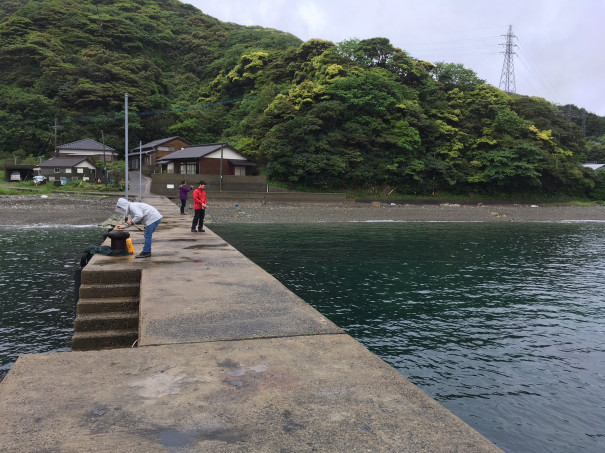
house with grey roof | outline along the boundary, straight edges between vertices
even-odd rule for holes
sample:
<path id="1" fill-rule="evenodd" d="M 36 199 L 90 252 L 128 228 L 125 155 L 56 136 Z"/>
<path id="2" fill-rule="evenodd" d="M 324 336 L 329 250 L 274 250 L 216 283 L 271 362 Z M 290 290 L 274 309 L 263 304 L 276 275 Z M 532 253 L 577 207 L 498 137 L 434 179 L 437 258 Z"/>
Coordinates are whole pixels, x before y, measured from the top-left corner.
<path id="1" fill-rule="evenodd" d="M 148 175 L 152 173 L 158 159 L 163 157 L 176 151 L 191 145 L 189 141 L 177 136 L 173 136 L 152 141 L 130 150 L 129 155 L 129 170 L 139 170 L 142 162 L 143 168 L 143 172 Z"/>
<path id="2" fill-rule="evenodd" d="M 238 151 L 227 143 L 220 143 L 216 144 L 193 145 L 174 152 L 157 160 L 157 164 L 162 165 L 163 172 L 187 175 L 196 175 L 200 174 L 229 176 L 227 175 L 240 176 L 247 176 L 251 175 L 251 169 L 257 165 L 248 159 Z"/>
<path id="3" fill-rule="evenodd" d="M 47 177 L 49 181 L 61 180 L 62 179 L 89 181 L 87 180 L 96 180 L 97 176 L 97 168 L 89 158 L 83 157 L 72 156 L 70 157 L 54 157 L 44 162 L 39 165 L 41 175 Z"/>
<path id="4" fill-rule="evenodd" d="M 58 146 L 57 151 L 59 157 L 75 157 L 90 158 L 104 162 L 112 162 L 118 159 L 118 153 L 111 147 L 89 138 L 84 139 Z"/>

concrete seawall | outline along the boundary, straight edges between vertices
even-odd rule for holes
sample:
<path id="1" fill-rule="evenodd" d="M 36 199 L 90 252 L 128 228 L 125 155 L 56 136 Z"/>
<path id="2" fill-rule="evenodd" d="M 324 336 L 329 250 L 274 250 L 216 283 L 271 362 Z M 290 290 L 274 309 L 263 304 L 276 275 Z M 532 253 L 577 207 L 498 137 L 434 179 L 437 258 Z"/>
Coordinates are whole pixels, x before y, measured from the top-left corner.
<path id="1" fill-rule="evenodd" d="M 94 256 L 82 273 L 89 299 L 102 298 L 92 283 L 131 284 L 130 278 L 117 282 L 118 275 L 139 277 L 137 347 L 29 355 L 21 356 L 0 385 L 0 452 L 58 451 L 197 452 L 363 451 L 390 452 L 493 452 L 502 451 L 414 385 L 211 231 L 190 233 L 190 216 L 178 216 L 178 207 L 165 197 L 143 199 L 163 212 L 164 220 L 155 233 L 151 258 Z M 137 253 L 142 249 L 143 233 L 131 227 L 130 231 Z M 134 309 L 131 303 L 114 302 Z M 101 305 L 110 306 L 112 302 L 102 300 Z M 95 311 L 86 307 L 82 314 Z"/>

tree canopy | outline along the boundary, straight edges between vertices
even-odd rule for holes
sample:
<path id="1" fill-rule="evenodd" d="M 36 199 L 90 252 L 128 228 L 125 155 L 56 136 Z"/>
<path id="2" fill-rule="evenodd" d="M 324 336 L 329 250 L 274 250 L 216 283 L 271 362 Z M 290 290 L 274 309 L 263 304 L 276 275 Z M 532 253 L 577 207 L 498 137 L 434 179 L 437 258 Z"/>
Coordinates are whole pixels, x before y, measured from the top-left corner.
<path id="1" fill-rule="evenodd" d="M 453 63 L 423 61 L 392 45 L 387 38 L 353 39 L 338 43 L 315 39 L 303 42 L 294 36 L 276 30 L 223 23 L 178 0 L 36 0 L 8 0 L 0 4 L 0 154 L 46 156 L 52 151 L 55 117 L 60 127 L 56 131 L 59 144 L 104 134 L 108 145 L 123 151 L 123 94 L 129 93 L 130 139 L 135 143 L 176 135 L 195 143 L 228 142 L 257 162 L 270 180 L 294 187 L 325 190 L 361 189 L 405 193 L 431 193 L 436 190 L 457 193 L 521 194 L 530 193 L 588 195 L 604 187 L 605 179 L 581 167 L 586 160 L 605 160 L 605 119 L 575 106 L 556 106 L 544 99 L 511 95 L 485 83 L 472 70 Z"/>

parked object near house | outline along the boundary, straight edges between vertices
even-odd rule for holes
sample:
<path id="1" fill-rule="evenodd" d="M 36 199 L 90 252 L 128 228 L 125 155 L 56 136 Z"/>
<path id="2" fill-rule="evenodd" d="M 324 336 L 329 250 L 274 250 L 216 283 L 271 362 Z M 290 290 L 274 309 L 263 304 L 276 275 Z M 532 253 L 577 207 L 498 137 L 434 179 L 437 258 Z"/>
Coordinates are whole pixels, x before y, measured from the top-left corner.
<path id="1" fill-rule="evenodd" d="M 159 139 L 152 141 L 130 150 L 129 161 L 129 170 L 139 170 L 141 165 L 140 160 L 142 160 L 143 169 L 143 173 L 147 174 L 151 174 L 156 164 L 157 160 L 185 147 L 191 146 L 191 142 L 177 136 Z"/>
<path id="2" fill-rule="evenodd" d="M 16 164 L 11 161 L 5 161 L 4 167 L 5 181 L 10 182 L 17 182 L 30 180 L 34 177 L 35 165 Z"/>
<path id="3" fill-rule="evenodd" d="M 38 175 L 33 177 L 33 181 L 35 186 L 41 185 L 46 183 L 48 179 L 46 176 L 40 175 Z"/>
<path id="4" fill-rule="evenodd" d="M 76 179 L 85 181 L 96 180 L 97 176 L 97 169 L 93 162 L 87 158 L 77 157 L 54 157 L 40 164 L 41 175 L 47 177 L 49 181 L 70 180 Z"/>
<path id="5" fill-rule="evenodd" d="M 233 147 L 226 143 L 214 144 L 192 145 L 158 159 L 157 164 L 161 165 L 163 172 L 187 175 L 198 175 L 203 174 L 207 175 L 240 176 L 247 176 L 251 175 L 251 169 L 257 165 L 248 159 Z"/>
<path id="6" fill-rule="evenodd" d="M 58 157 L 75 157 L 90 158 L 105 162 L 112 162 L 118 159 L 118 154 L 115 149 L 89 138 L 62 145 L 57 147 Z"/>

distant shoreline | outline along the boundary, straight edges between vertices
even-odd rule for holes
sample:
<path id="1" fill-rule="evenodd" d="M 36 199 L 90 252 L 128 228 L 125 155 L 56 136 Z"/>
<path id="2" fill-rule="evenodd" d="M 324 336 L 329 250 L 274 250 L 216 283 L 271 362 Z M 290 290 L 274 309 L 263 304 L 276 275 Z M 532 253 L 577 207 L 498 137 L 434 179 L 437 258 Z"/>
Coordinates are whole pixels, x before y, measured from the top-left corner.
<path id="1" fill-rule="evenodd" d="M 68 194 L 50 194 L 46 196 L 37 194 L 35 195 L 14 195 L 0 196 L 0 226 L 68 225 L 97 225 L 105 221 L 115 213 L 115 207 L 118 196 L 83 196 Z"/>
<path id="2" fill-rule="evenodd" d="M 570 221 L 605 221 L 605 206 L 599 205 L 584 206 L 528 204 L 494 204 L 486 205 L 481 203 L 469 204 L 446 203 L 436 204 L 415 204 L 400 202 L 385 203 L 381 202 L 365 203 L 351 201 L 343 203 L 277 202 L 263 204 L 262 202 L 214 202 L 210 199 L 206 215 L 209 223 L 308 223 L 347 222 L 464 222 L 547 222 Z"/>
<path id="3" fill-rule="evenodd" d="M 209 193 L 209 206 L 206 213 L 206 222 L 211 229 L 212 223 L 280 223 L 383 222 L 393 221 L 398 222 L 548 222 L 571 221 L 605 221 L 605 205 L 588 206 L 510 203 L 501 204 L 463 203 L 420 204 L 401 202 L 360 202 L 350 201 L 339 203 L 301 202 L 277 202 L 212 200 Z M 0 225 L 93 225 L 100 224 L 115 214 L 116 195 L 82 196 L 71 194 L 51 194 L 46 197 L 39 195 L 22 195 L 0 196 Z M 192 201 L 189 199 L 187 212 L 192 215 Z M 179 207 L 175 204 L 174 214 L 179 215 Z M 144 200 L 153 205 L 153 197 Z"/>

